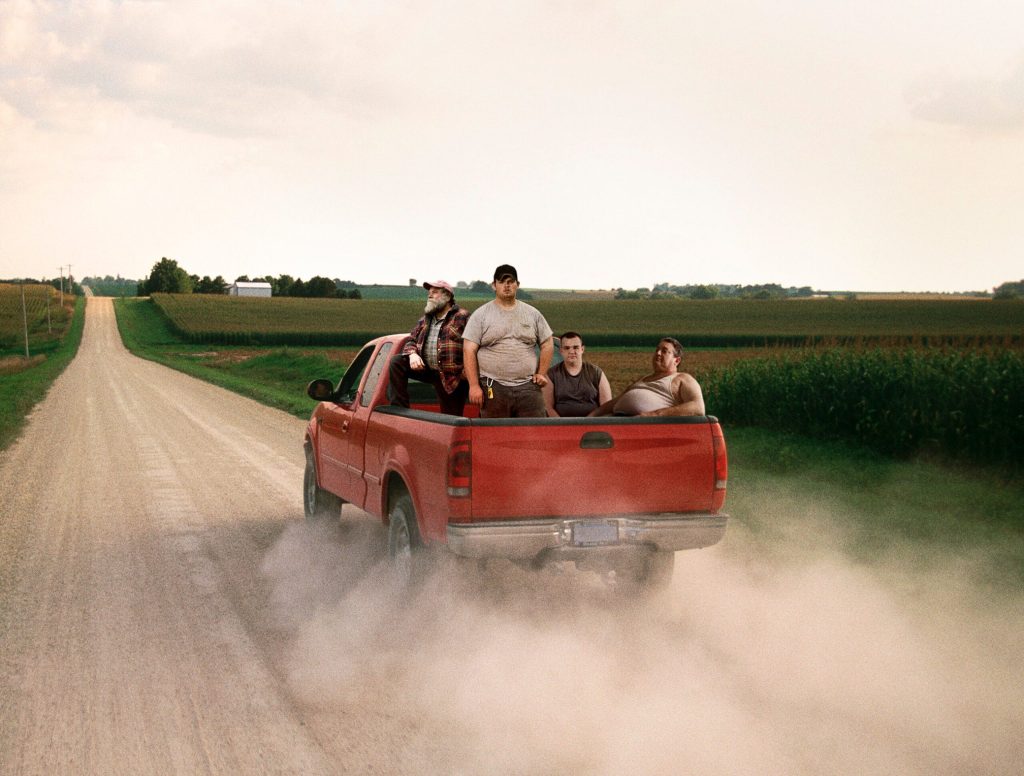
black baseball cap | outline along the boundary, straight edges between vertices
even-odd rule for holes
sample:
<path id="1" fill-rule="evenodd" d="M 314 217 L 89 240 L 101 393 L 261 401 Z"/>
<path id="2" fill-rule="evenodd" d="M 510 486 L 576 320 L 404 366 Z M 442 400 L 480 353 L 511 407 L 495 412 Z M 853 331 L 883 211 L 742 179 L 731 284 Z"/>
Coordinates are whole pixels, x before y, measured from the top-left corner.
<path id="1" fill-rule="evenodd" d="M 509 276 L 518 283 L 518 278 L 516 269 L 512 265 L 504 264 L 497 267 L 494 272 L 494 281 L 498 281 Z"/>

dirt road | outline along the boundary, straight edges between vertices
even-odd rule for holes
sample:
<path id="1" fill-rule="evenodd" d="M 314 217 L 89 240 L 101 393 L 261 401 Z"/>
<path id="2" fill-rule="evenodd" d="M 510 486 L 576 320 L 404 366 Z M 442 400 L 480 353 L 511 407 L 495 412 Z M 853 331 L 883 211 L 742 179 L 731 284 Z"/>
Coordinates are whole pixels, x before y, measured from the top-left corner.
<path id="1" fill-rule="evenodd" d="M 399 602 L 379 564 L 380 528 L 350 512 L 338 525 L 310 528 L 301 521 L 301 421 L 129 355 L 119 343 L 110 299 L 91 298 L 81 352 L 34 413 L 24 436 L 0 457 L 0 774 L 524 773 L 1012 773 L 1022 760 L 1019 679 L 1022 601 L 1015 596 L 995 603 L 944 574 L 908 581 L 848 564 L 827 548 L 782 564 L 760 563 L 738 524 L 722 547 L 685 556 L 668 597 L 652 602 L 623 602 L 588 580 L 497 569 L 483 581 L 437 575 L 424 593 L 431 607 Z"/>
<path id="2" fill-rule="evenodd" d="M 32 416 L 27 434 L 1 459 L 0 630 L 3 638 L 0 667 L 0 773 L 337 773 L 339 750 L 308 727 L 308 713 L 296 708 L 275 667 L 283 641 L 267 617 L 267 585 L 260 575 L 261 559 L 286 525 L 301 518 L 301 421 L 129 355 L 120 343 L 110 299 L 90 298 L 82 350 Z M 372 761 L 387 767 L 388 754 L 380 751 L 379 715 L 370 709 L 331 729 L 356 773 Z"/>

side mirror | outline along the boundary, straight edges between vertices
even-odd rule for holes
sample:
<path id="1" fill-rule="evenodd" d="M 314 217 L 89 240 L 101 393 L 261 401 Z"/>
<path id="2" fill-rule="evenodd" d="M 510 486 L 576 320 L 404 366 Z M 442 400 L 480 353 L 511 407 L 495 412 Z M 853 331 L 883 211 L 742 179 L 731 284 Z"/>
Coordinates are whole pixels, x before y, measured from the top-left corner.
<path id="1" fill-rule="evenodd" d="M 312 399 L 316 401 L 326 401 L 331 399 L 334 393 L 334 387 L 332 381 L 325 379 L 316 379 L 308 384 L 306 394 Z"/>

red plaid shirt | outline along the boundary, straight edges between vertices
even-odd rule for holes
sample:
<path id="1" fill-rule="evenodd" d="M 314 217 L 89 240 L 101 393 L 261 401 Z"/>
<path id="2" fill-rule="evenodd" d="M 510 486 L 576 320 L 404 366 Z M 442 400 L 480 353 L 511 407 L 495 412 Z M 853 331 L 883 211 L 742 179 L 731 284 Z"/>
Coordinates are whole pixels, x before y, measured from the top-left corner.
<path id="1" fill-rule="evenodd" d="M 463 377 L 463 341 L 462 334 L 470 313 L 453 303 L 443 320 L 438 336 L 438 365 L 442 383 L 446 392 L 450 394 L 454 392 Z M 408 355 L 414 352 L 423 357 L 423 350 L 429 330 L 429 322 L 426 316 L 422 316 L 410 333 L 411 339 L 402 350 L 403 354 Z"/>

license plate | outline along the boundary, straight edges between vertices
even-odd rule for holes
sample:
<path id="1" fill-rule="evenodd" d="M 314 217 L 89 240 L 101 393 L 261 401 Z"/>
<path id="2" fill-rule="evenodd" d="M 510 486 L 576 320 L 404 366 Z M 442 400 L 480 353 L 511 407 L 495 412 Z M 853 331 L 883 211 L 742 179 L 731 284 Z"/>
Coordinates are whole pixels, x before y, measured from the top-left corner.
<path id="1" fill-rule="evenodd" d="M 618 527 L 616 523 L 598 522 L 583 522 L 573 524 L 572 536 L 573 544 L 579 546 L 587 546 L 607 544 L 613 544 L 618 542 Z"/>

